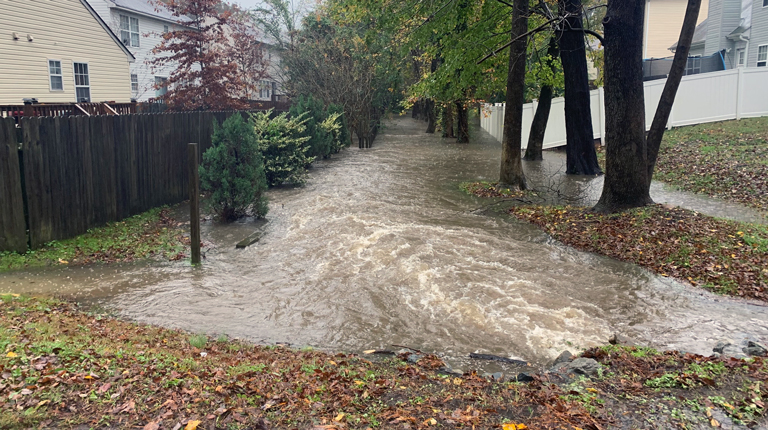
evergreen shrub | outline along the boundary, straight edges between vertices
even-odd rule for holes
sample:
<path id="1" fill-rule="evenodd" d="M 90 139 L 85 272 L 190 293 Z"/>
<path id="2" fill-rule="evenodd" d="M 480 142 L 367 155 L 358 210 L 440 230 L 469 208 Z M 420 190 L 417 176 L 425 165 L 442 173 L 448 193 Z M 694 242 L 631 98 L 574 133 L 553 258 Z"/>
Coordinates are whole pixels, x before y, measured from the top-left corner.
<path id="1" fill-rule="evenodd" d="M 256 135 L 252 126 L 239 114 L 234 114 L 224 121 L 220 128 L 214 119 L 214 131 L 212 137 L 212 146 L 203 155 L 202 163 L 199 169 L 201 188 L 210 193 L 209 205 L 221 219 L 228 221 L 245 216 L 250 210 L 254 216 L 263 217 L 268 212 L 267 198 L 263 195 L 267 188 L 267 181 L 261 153 Z"/>
<path id="2" fill-rule="evenodd" d="M 264 167 L 267 183 L 271 186 L 277 186 L 285 183 L 297 185 L 303 184 L 306 179 L 305 167 L 314 162 L 314 157 L 308 155 L 311 148 L 308 143 L 310 139 L 306 132 L 306 119 L 304 114 L 289 117 L 285 112 L 271 119 L 272 111 L 251 113 L 251 124 L 259 143 L 259 147 L 264 159 Z"/>

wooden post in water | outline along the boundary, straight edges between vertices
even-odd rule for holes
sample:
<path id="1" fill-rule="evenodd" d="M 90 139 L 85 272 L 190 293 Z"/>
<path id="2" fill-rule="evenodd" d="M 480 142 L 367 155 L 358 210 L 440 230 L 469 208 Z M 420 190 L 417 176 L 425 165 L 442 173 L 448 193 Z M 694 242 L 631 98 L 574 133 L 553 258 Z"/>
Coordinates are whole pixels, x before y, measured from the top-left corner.
<path id="1" fill-rule="evenodd" d="M 191 263 L 198 266 L 201 262 L 200 233 L 199 198 L 199 177 L 198 168 L 199 160 L 197 143 L 189 143 L 188 148 L 189 182 L 190 208 L 190 229 L 191 251 Z"/>

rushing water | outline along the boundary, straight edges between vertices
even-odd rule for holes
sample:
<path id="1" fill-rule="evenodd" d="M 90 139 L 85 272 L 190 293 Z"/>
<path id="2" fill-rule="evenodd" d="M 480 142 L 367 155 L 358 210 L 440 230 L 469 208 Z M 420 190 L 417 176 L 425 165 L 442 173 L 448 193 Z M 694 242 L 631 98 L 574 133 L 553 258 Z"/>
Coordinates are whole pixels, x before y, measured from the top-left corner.
<path id="1" fill-rule="evenodd" d="M 214 334 L 222 333 L 259 342 L 284 342 L 355 351 L 403 344 L 427 351 L 443 352 L 453 360 L 475 351 L 521 357 L 541 364 L 561 352 L 604 343 L 616 331 L 663 348 L 676 348 L 707 354 L 718 338 L 748 333 L 768 341 L 768 308 L 755 303 L 718 297 L 651 274 L 634 266 L 561 246 L 530 225 L 477 210 L 489 202 L 462 193 L 457 186 L 463 180 L 496 180 L 501 146 L 482 131 L 473 143 L 463 145 L 422 133 L 425 124 L 405 117 L 389 121 L 371 150 L 350 149 L 328 161 L 317 162 L 306 187 L 271 191 L 269 221 L 262 241 L 242 251 L 233 246 L 256 228 L 251 222 L 203 226 L 203 239 L 212 244 L 200 269 L 181 263 L 146 263 L 49 269 L 0 275 L 0 290 L 65 295 L 98 304 L 130 319 Z M 564 156 L 549 152 L 545 161 L 526 165 L 532 183 L 541 188 L 557 188 L 588 200 L 596 197 L 601 179 L 564 179 Z M 654 199 L 718 215 L 755 219 L 760 215 L 737 206 L 653 187 Z"/>

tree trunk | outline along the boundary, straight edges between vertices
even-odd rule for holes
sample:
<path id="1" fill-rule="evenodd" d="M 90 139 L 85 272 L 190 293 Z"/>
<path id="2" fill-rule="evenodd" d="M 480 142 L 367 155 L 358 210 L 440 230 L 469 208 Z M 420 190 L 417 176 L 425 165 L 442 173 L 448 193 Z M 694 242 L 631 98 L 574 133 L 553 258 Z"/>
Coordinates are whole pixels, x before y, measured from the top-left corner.
<path id="1" fill-rule="evenodd" d="M 688 56 L 701 5 L 701 0 L 689 0 L 672 66 L 669 73 L 649 132 L 647 136 L 648 166 L 647 179 L 649 188 L 653 175 L 661 142 L 679 85 L 686 68 Z"/>
<path id="2" fill-rule="evenodd" d="M 436 124 L 435 105 L 434 100 L 428 99 L 426 102 L 426 112 L 428 124 L 427 128 L 426 133 L 435 133 L 436 128 Z"/>
<path id="3" fill-rule="evenodd" d="M 528 142 L 525 153 L 524 159 L 528 161 L 535 161 L 543 159 L 543 142 L 551 107 L 553 90 L 551 85 L 543 85 L 540 91 L 537 108 L 531 126 Z"/>
<path id="4" fill-rule="evenodd" d="M 412 118 L 415 119 L 419 119 L 420 113 L 420 100 L 418 100 L 413 104 L 412 111 Z"/>
<path id="5" fill-rule="evenodd" d="M 469 143 L 469 138 L 468 111 L 462 102 L 454 102 L 457 110 L 457 143 Z"/>
<path id="6" fill-rule="evenodd" d="M 442 136 L 444 138 L 455 138 L 454 129 L 454 121 L 452 105 L 451 103 L 446 103 L 443 107 L 443 114 L 442 129 L 443 127 Z"/>
<path id="7" fill-rule="evenodd" d="M 582 0 L 559 0 L 560 16 L 566 16 L 558 33 L 565 88 L 565 111 L 567 146 L 566 150 L 567 156 L 566 173 L 577 175 L 597 175 L 602 173 L 598 163 L 595 149 L 590 104 L 590 94 L 586 59 L 585 38 L 582 28 Z"/>
<path id="8" fill-rule="evenodd" d="M 522 167 L 521 154 L 522 126 L 525 82 L 525 70 L 527 38 L 521 36 L 528 31 L 529 1 L 514 1 L 513 6 L 511 39 L 521 37 L 510 45 L 509 67 L 507 78 L 506 104 L 503 131 L 502 151 L 499 182 L 514 189 L 526 189 L 527 185 Z"/>
<path id="9" fill-rule="evenodd" d="M 649 194 L 646 145 L 645 136 L 645 114 L 642 61 L 643 22 L 645 7 L 645 0 L 609 0 L 607 13 L 603 20 L 605 33 L 605 97 L 606 119 L 606 174 L 600 199 L 593 209 L 598 212 L 610 213 L 651 204 L 652 200 Z"/>
<path id="10" fill-rule="evenodd" d="M 524 159 L 530 161 L 543 160 L 543 142 L 546 129 L 551 108 L 553 89 L 551 85 L 546 84 L 541 87 L 537 108 L 531 126 L 528 143 L 526 149 Z M 557 44 L 554 37 L 550 37 L 547 53 L 547 65 L 553 73 L 557 73 L 555 59 L 559 54 Z"/>

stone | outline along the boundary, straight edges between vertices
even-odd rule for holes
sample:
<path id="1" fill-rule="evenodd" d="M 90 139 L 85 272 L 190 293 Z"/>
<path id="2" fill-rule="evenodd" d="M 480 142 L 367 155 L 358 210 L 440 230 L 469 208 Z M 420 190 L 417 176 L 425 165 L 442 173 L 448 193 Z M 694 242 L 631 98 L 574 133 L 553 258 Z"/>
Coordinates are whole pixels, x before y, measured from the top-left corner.
<path id="1" fill-rule="evenodd" d="M 577 358 L 569 363 L 565 368 L 565 372 L 589 376 L 597 374 L 601 366 L 596 360 L 588 358 Z"/>
<path id="2" fill-rule="evenodd" d="M 748 341 L 747 345 L 748 346 L 742 349 L 744 353 L 750 356 L 768 356 L 768 348 L 762 345 L 752 341 Z"/>
<path id="3" fill-rule="evenodd" d="M 566 350 L 561 353 L 553 362 L 551 367 L 558 367 L 559 364 L 570 362 L 572 360 L 573 356 L 570 352 Z"/>
<path id="4" fill-rule="evenodd" d="M 609 343 L 613 345 L 637 346 L 641 344 L 635 339 L 618 333 L 614 333 L 609 340 Z"/>
<path id="5" fill-rule="evenodd" d="M 503 373 L 501 372 L 496 372 L 492 374 L 491 373 L 491 378 L 496 381 L 502 381 L 503 377 Z"/>
<path id="6" fill-rule="evenodd" d="M 407 362 L 412 363 L 414 364 L 418 362 L 421 357 L 420 355 L 412 353 L 407 356 Z"/>
<path id="7" fill-rule="evenodd" d="M 447 365 L 437 369 L 437 372 L 441 374 L 449 375 L 454 376 L 461 376 L 464 374 L 458 369 L 454 369 Z"/>
<path id="8" fill-rule="evenodd" d="M 713 352 L 717 353 L 722 354 L 724 349 L 728 346 L 734 344 L 733 340 L 729 339 L 725 339 L 718 341 L 716 345 L 713 349 Z"/>
<path id="9" fill-rule="evenodd" d="M 534 379 L 532 375 L 528 373 L 524 372 L 520 372 L 516 377 L 515 380 L 518 382 L 530 382 L 534 381 Z"/>

